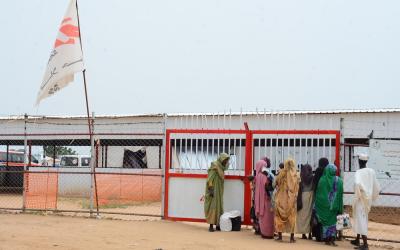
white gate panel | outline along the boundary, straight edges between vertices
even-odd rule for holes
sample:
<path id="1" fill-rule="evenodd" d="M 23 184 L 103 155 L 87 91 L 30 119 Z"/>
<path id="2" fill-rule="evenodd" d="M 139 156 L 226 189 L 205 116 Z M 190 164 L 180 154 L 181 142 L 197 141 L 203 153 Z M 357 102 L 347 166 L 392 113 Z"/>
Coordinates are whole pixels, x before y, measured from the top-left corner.
<path id="1" fill-rule="evenodd" d="M 168 217 L 173 218 L 183 218 L 204 219 L 204 198 L 206 178 L 190 178 L 170 177 L 169 182 L 168 211 Z M 244 219 L 244 183 L 240 180 L 225 180 L 224 197 L 224 210 L 227 211 L 237 210 L 241 211 L 242 217 Z"/>

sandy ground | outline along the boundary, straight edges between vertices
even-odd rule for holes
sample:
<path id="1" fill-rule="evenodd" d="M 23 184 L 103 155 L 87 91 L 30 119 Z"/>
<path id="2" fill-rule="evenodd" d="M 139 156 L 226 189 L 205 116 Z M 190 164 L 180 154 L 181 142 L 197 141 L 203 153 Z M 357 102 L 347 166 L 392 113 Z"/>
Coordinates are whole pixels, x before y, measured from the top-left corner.
<path id="1" fill-rule="evenodd" d="M 81 218 L 42 217 L 37 218 L 33 217 L 28 217 L 41 222 L 48 220 L 56 225 L 61 225 L 57 220 L 62 221 L 62 225 L 69 223 L 68 219 L 75 221 L 77 218 L 83 226 L 85 222 L 102 223 L 116 223 L 112 226 L 121 226 L 120 234 L 127 234 L 124 232 L 132 232 L 132 229 L 122 229 L 126 223 L 133 223 L 132 228 L 147 226 L 149 231 L 152 232 L 151 227 L 164 227 L 168 231 L 172 230 L 173 233 L 177 229 L 176 235 L 182 235 L 178 232 L 182 227 L 188 225 L 177 224 L 160 221 L 160 217 L 150 217 L 127 215 L 103 214 L 101 212 L 135 213 L 161 215 L 161 202 L 156 202 L 152 203 L 142 203 L 100 207 L 100 217 L 105 220 L 98 221 Z M 396 225 L 378 223 L 374 222 L 369 222 L 369 237 L 377 239 L 399 240 L 400 230 L 400 226 Z M 58 198 L 58 208 L 64 210 L 77 210 L 88 209 L 88 200 L 76 198 Z M 22 195 L 0 195 L 0 208 L 21 208 L 22 204 Z M 181 242 L 182 245 L 170 245 L 162 246 L 162 248 L 176 249 L 177 246 L 181 249 L 192 249 L 196 245 L 186 246 L 187 243 Z M 64 215 L 79 217 L 87 217 L 88 213 L 61 213 Z M 188 228 L 189 232 L 204 226 L 203 224 L 190 224 L 191 228 Z M 221 247 L 227 242 L 231 242 L 230 237 L 225 240 L 217 239 Z M 126 220 L 120 224 L 106 220 L 106 219 Z M 241 233 L 241 237 L 251 235 L 250 230 Z M 387 217 L 398 217 L 398 214 L 385 213 Z M 205 246 L 203 241 L 195 241 L 200 247 Z M 259 243 L 255 242 L 248 242 L 250 245 L 254 244 L 257 248 Z M 354 234 L 349 230 L 344 233 L 351 236 Z M 139 224 L 143 221 L 157 224 Z M 375 245 L 383 245 L 378 242 L 374 242 Z M 206 231 L 205 228 L 201 228 L 201 232 Z M 154 245 L 143 245 L 147 247 L 151 247 Z M 392 245 L 390 246 L 400 247 L 399 245 Z M 88 234 L 87 240 L 91 240 Z M 2 246 L 0 243 L 0 249 L 4 249 Z M 18 226 L 24 228 L 23 224 Z M 3 228 L 3 223 L 1 223 L 1 228 Z M 231 246 L 235 248 L 235 243 Z M 29 223 L 29 219 L 25 222 Z M 388 245 L 386 242 L 382 244 Z M 171 227 L 174 227 L 170 229 L 166 228 Z M 179 239 L 177 236 L 175 240 Z M 207 233 L 205 236 L 209 236 Z M 252 236 L 249 240 L 253 238 Z"/>
<path id="2" fill-rule="evenodd" d="M 137 202 L 135 203 L 121 204 L 115 205 L 111 204 L 111 205 L 100 206 L 100 212 L 126 213 L 127 214 L 143 214 L 150 215 L 161 216 L 161 202 L 145 202 L 141 203 Z M 85 198 L 69 198 L 59 197 L 57 203 L 57 208 L 60 210 L 73 210 L 77 211 L 82 210 L 89 210 L 89 200 Z M 22 195 L 6 194 L 0 194 L 0 208 L 22 209 L 23 200 Z M 148 217 L 127 215 L 103 214 L 102 213 L 101 218 L 107 218 L 129 220 L 160 220 L 156 217 Z M 64 215 L 77 216 L 87 216 L 87 213 L 81 213 L 77 212 L 75 213 L 63 213 Z"/>
<path id="3" fill-rule="evenodd" d="M 295 246 L 297 250 L 328 249 L 333 249 L 315 242 L 299 239 L 295 245 L 287 243 L 278 243 L 272 240 L 264 240 L 254 235 L 251 230 L 245 229 L 241 232 L 234 232 L 224 233 L 220 232 L 208 233 L 204 224 L 192 224 L 162 221 L 130 221 L 102 220 L 53 216 L 32 215 L 24 214 L 0 214 L 1 227 L 0 228 L 0 250 L 17 249 L 263 249 L 267 248 L 274 249 L 291 249 Z M 353 249 L 348 242 L 339 242 L 340 246 L 334 249 Z"/>

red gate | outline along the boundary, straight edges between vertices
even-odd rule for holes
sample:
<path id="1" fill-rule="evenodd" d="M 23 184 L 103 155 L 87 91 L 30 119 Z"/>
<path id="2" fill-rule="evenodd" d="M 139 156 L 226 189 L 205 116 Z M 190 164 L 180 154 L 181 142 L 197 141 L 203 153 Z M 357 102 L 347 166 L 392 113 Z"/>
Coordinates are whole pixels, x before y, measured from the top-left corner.
<path id="1" fill-rule="evenodd" d="M 330 161 L 334 161 L 336 165 L 340 166 L 340 132 L 335 130 L 210 130 L 175 129 L 166 130 L 165 190 L 164 199 L 164 218 L 177 221 L 204 222 L 202 202 L 207 174 L 207 170 L 211 162 L 217 158 L 218 154 L 224 152 L 231 155 L 231 164 L 225 175 L 227 188 L 224 195 L 225 210 L 241 210 L 244 224 L 251 224 L 250 214 L 251 204 L 251 189 L 250 184 L 246 177 L 252 174 L 255 159 L 265 156 L 272 158 L 272 162 L 276 169 L 277 163 L 288 157 L 292 157 L 300 163 L 309 163 L 314 165 L 319 157 L 330 155 Z"/>

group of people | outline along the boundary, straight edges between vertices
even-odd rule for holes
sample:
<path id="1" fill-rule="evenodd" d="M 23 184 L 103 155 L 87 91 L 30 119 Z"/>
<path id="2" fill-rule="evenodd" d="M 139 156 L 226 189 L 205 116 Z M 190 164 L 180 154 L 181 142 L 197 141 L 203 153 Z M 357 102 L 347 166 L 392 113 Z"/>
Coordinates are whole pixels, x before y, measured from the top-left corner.
<path id="1" fill-rule="evenodd" d="M 282 233 L 290 233 L 290 243 L 296 242 L 294 235 L 301 234 L 303 239 L 315 239 L 331 246 L 336 246 L 335 241 L 340 233 L 336 229 L 338 215 L 343 214 L 343 180 L 338 174 L 338 169 L 334 164 L 330 164 L 328 158 L 321 158 L 314 173 L 310 164 L 301 165 L 299 172 L 293 159 L 289 159 L 279 166 L 279 172 L 275 175 L 271 169 L 270 159 L 266 157 L 255 163 L 255 175 L 249 178 L 253 184 L 253 205 L 251 212 L 255 233 L 267 239 L 283 240 Z M 368 215 L 373 201 L 378 197 L 380 190 L 374 170 L 366 167 L 368 157 L 360 154 L 359 159 L 360 169 L 356 172 L 355 177 L 353 211 L 353 229 L 357 236 L 351 243 L 358 249 L 368 249 L 367 237 L 368 229 Z M 208 176 L 206 185 L 204 210 L 207 223 L 210 225 L 209 232 L 219 231 L 219 219 L 223 212 L 224 172 L 229 167 L 229 155 L 224 153 L 211 165 L 208 171 Z M 364 243 L 361 244 L 361 237 Z"/>

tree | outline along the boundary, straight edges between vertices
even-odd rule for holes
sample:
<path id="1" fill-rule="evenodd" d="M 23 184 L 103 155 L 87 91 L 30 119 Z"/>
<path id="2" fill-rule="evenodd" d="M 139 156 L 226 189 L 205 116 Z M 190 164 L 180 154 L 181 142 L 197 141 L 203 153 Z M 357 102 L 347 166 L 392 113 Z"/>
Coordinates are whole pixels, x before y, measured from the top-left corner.
<path id="1" fill-rule="evenodd" d="M 43 149 L 44 147 L 45 156 L 53 158 L 54 156 L 54 148 L 55 150 L 55 154 L 56 158 L 61 155 L 76 155 L 77 153 L 77 152 L 70 148 L 63 146 L 44 146 Z"/>

